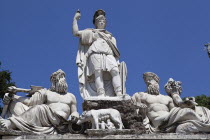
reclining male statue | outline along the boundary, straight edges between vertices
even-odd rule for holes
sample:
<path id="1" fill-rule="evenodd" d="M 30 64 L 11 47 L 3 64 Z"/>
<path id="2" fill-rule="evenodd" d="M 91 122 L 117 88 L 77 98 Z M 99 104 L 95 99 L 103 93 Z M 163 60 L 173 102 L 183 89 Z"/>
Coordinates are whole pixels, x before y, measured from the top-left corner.
<path id="1" fill-rule="evenodd" d="M 66 121 L 70 116 L 74 119 L 80 117 L 77 111 L 76 102 L 76 97 L 72 94 L 67 92 L 68 88 L 65 77 L 65 73 L 61 70 L 58 70 L 51 75 L 50 80 L 52 84 L 49 90 L 43 89 L 39 90 L 33 94 L 31 98 L 22 97 L 15 95 L 11 98 L 6 93 L 3 100 L 5 104 L 10 104 L 7 113 L 8 119 L 0 118 L 0 126 L 9 129 L 17 129 L 22 131 L 31 132 L 39 134 L 56 134 L 57 132 L 56 128 Z M 17 89 L 13 86 L 13 92 Z"/>
<path id="2" fill-rule="evenodd" d="M 169 83 L 167 83 L 165 87 L 168 94 L 170 93 L 170 96 L 161 95 L 159 91 L 159 77 L 155 74 L 151 72 L 146 72 L 143 76 L 145 82 L 147 86 L 147 92 L 143 92 L 135 93 L 132 98 L 135 104 L 146 109 L 147 110 L 146 117 L 143 122 L 146 128 L 148 133 L 160 132 L 181 133 L 191 133 L 206 132 L 210 132 L 210 111 L 206 108 L 202 107 L 197 107 L 195 102 L 191 100 L 183 101 L 180 97 L 180 92 L 178 93 L 177 91 L 181 91 L 181 87 L 178 86 L 181 83 L 179 82 L 176 83 L 177 86 L 172 86 L 172 81 L 170 78 Z"/>

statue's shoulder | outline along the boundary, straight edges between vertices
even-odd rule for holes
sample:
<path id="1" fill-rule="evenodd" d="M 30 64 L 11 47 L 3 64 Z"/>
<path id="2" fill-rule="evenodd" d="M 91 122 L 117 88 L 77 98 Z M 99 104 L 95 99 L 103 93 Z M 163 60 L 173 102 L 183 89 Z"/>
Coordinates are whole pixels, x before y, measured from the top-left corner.
<path id="1" fill-rule="evenodd" d="M 140 98 L 148 96 L 148 93 L 144 92 L 136 92 L 135 94 L 134 92 L 133 98 Z"/>
<path id="2" fill-rule="evenodd" d="M 172 96 L 166 95 L 161 94 L 162 97 L 165 98 L 169 99 L 170 100 L 174 100 L 170 97 Z"/>
<path id="3" fill-rule="evenodd" d="M 93 32 L 95 30 L 92 28 L 88 28 L 80 31 L 86 31 L 86 32 L 90 31 Z"/>
<path id="4" fill-rule="evenodd" d="M 142 96 L 147 95 L 149 94 L 145 92 L 137 92 L 138 95 L 144 95 Z"/>
<path id="5" fill-rule="evenodd" d="M 76 98 L 74 94 L 69 92 L 67 94 L 69 98 L 70 98 L 74 101 L 76 101 Z"/>
<path id="6" fill-rule="evenodd" d="M 112 33 L 106 30 L 105 29 L 105 33 L 108 34 L 109 34 L 113 37 Z"/>
<path id="7" fill-rule="evenodd" d="M 42 89 L 38 90 L 38 92 L 36 93 L 43 94 L 47 94 L 47 92 L 51 91 L 45 88 Z"/>
<path id="8" fill-rule="evenodd" d="M 71 97 L 74 97 L 75 99 L 75 95 L 73 93 L 67 92 L 67 95 Z"/>
<path id="9" fill-rule="evenodd" d="M 80 31 L 81 35 L 83 36 L 92 35 L 94 33 L 94 29 L 88 28 L 87 29 L 81 30 Z"/>
<path id="10" fill-rule="evenodd" d="M 148 94 L 145 92 L 137 92 L 133 94 L 146 94 L 144 93 Z"/>

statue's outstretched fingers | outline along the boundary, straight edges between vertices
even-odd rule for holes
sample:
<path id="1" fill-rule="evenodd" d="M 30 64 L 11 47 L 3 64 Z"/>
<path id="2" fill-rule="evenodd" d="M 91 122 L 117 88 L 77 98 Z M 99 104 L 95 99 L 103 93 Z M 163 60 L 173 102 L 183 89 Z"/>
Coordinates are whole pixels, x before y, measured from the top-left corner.
<path id="1" fill-rule="evenodd" d="M 0 128 L 7 128 L 4 122 L 3 118 L 1 119 L 0 120 Z"/>

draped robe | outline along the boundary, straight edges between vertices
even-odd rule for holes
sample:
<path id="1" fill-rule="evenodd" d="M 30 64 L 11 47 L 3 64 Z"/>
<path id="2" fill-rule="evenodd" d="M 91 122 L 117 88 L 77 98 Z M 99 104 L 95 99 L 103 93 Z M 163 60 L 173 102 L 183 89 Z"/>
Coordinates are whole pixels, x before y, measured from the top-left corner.
<path id="1" fill-rule="evenodd" d="M 118 67 L 119 61 L 118 62 L 119 56 L 119 52 L 116 46 L 116 41 L 114 37 L 107 31 L 105 30 L 101 31 L 96 29 L 87 29 L 82 31 L 81 32 L 81 36 L 78 50 L 77 54 L 76 63 L 78 67 L 78 76 L 80 87 L 80 92 L 83 99 L 93 96 L 97 96 L 96 89 L 94 83 L 94 71 L 98 69 L 104 71 L 104 86 L 106 91 L 106 95 L 109 96 L 115 96 L 111 80 L 112 76 L 108 73 L 115 67 Z M 106 41 L 103 37 L 99 36 L 98 38 L 96 37 L 99 33 L 98 32 L 104 36 L 109 40 Z M 108 44 L 107 41 L 109 42 Z"/>
<path id="2" fill-rule="evenodd" d="M 10 109 L 8 112 L 8 116 L 10 116 L 8 119 L 20 130 L 22 131 L 31 132 L 39 134 L 55 134 L 57 133 L 56 129 L 57 125 L 58 127 L 61 123 L 62 122 L 66 120 L 60 116 L 53 111 L 46 103 L 45 105 L 47 98 L 47 92 L 52 92 L 46 89 L 42 89 L 37 92 L 29 99 L 29 103 L 28 106 L 20 102 L 17 102 L 13 101 L 10 105 Z"/>

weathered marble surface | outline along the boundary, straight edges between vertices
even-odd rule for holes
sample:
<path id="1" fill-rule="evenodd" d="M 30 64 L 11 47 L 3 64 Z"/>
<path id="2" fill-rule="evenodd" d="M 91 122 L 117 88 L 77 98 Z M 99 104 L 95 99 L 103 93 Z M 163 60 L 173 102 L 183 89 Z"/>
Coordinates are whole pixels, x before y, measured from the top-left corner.
<path id="1" fill-rule="evenodd" d="M 195 98 L 193 97 L 189 97 L 187 98 L 183 101 L 180 96 L 182 92 L 181 82 L 180 81 L 176 81 L 171 78 L 169 78 L 169 79 L 165 86 L 165 89 L 169 96 L 173 99 L 175 107 L 171 110 L 169 115 L 168 117 L 168 121 L 165 125 L 166 129 L 170 129 L 172 125 L 173 127 L 177 124 L 175 123 L 179 123 L 179 125 L 177 125 L 176 130 L 177 133 L 210 133 L 210 111 L 208 108 L 200 106 L 196 106 L 199 105 L 195 102 Z M 178 116 L 182 116 L 183 117 L 178 117 Z"/>
<path id="2" fill-rule="evenodd" d="M 112 101 L 118 101 L 127 100 L 131 100 L 131 98 L 127 93 L 126 95 L 120 96 L 109 97 L 109 96 L 102 97 L 100 96 L 101 97 L 95 96 L 89 97 L 84 100 L 86 101 L 96 101 L 100 100 L 107 101 L 107 100 Z"/>
<path id="3" fill-rule="evenodd" d="M 210 134 L 203 134 L 189 135 L 191 134 L 186 135 L 170 133 L 160 133 L 158 134 L 151 134 L 133 135 L 115 135 L 97 136 L 87 136 L 79 134 L 74 134 L 56 135 L 31 135 L 13 136 L 3 136 L 2 139 L 26 139 L 24 140 L 28 139 L 33 140 L 31 139 L 37 140 L 38 139 L 42 140 L 55 139 L 63 139 L 67 140 L 76 139 L 82 140 L 89 139 L 133 139 L 150 140 L 160 139 L 163 140 L 170 140 L 168 139 L 175 140 L 173 139 L 182 140 L 184 139 L 189 140 L 201 140 L 199 139 L 205 140 L 209 140 L 210 138 Z"/>
<path id="4" fill-rule="evenodd" d="M 6 135 L 10 136 L 14 136 L 27 135 L 37 135 L 37 134 L 29 132 L 27 132 L 16 130 L 8 129 L 4 128 L 0 128 L 0 136 L 8 136 Z"/>
<path id="5" fill-rule="evenodd" d="M 80 39 L 76 61 L 78 68 L 78 75 L 80 91 L 82 98 L 85 99 L 89 97 L 98 96 L 121 96 L 126 93 L 125 85 L 127 74 L 127 68 L 124 62 L 119 63 L 120 54 L 116 44 L 116 40 L 112 34 L 105 29 L 107 21 L 106 22 L 105 11 L 100 9 L 95 12 L 93 19 L 93 23 L 96 29 L 89 28 L 84 30 L 79 30 L 77 21 L 82 17 L 80 11 L 76 11 L 73 21 L 73 35 Z"/>
<path id="6" fill-rule="evenodd" d="M 133 129 L 124 129 L 118 130 L 120 129 L 110 130 L 99 130 L 87 129 L 86 132 L 87 136 L 91 136 L 92 137 L 96 136 L 100 137 L 110 135 L 132 135 L 130 134 L 136 135 L 136 131 Z"/>
<path id="7" fill-rule="evenodd" d="M 175 133 L 210 133 L 210 110 L 204 107 L 200 107 L 196 106 L 196 103 L 192 100 L 182 101 L 180 96 L 181 92 L 181 82 L 170 79 L 169 80 L 166 85 L 165 88 L 169 96 L 161 95 L 159 91 L 159 77 L 155 74 L 151 72 L 146 72 L 143 76 L 145 82 L 147 86 L 147 91 L 143 92 L 135 93 L 132 98 L 136 105 L 141 107 L 145 107 L 147 114 L 143 121 L 145 126 L 148 133 L 158 133 L 162 132 Z"/>
<path id="8" fill-rule="evenodd" d="M 75 96 L 71 93 L 68 93 L 68 86 L 65 78 L 65 74 L 62 70 L 58 70 L 51 75 L 50 79 L 52 86 L 48 89 L 42 89 L 35 92 L 30 98 L 26 97 L 22 97 L 17 95 L 9 96 L 9 94 L 5 94 L 3 101 L 9 106 L 7 113 L 8 119 L 0 118 L 0 127 L 10 129 L 15 129 L 28 132 L 40 134 L 57 134 L 62 129 L 64 124 L 68 124 L 69 121 L 74 122 L 79 116 L 77 109 L 77 104 Z M 14 87 L 12 88 L 13 92 L 18 91 L 18 88 Z"/>
<path id="9" fill-rule="evenodd" d="M 110 108 L 106 109 L 101 109 L 95 110 L 93 109 L 88 111 L 84 111 L 80 117 L 77 123 L 78 124 L 82 124 L 82 123 L 90 121 L 92 125 L 92 129 L 98 129 L 96 130 L 103 129 L 111 129 L 109 125 L 110 124 L 111 124 L 113 125 L 113 129 L 123 129 L 124 127 L 122 121 L 121 116 L 118 110 Z"/>
<path id="10" fill-rule="evenodd" d="M 139 106 L 134 105 L 132 100 L 130 99 L 126 100 L 85 100 L 83 103 L 83 110 L 87 110 L 86 111 L 93 109 L 101 109 L 112 108 L 117 110 L 120 112 L 123 124 L 126 130 L 127 129 L 135 129 L 137 134 L 145 133 L 145 128 L 142 123 L 145 115 L 145 108 L 137 107 Z M 136 110 L 138 109 L 138 115 L 136 111 Z"/>

